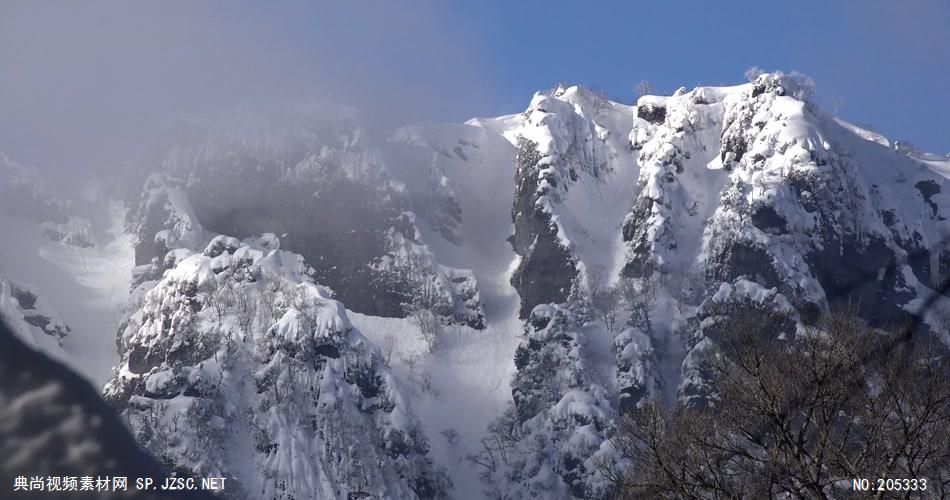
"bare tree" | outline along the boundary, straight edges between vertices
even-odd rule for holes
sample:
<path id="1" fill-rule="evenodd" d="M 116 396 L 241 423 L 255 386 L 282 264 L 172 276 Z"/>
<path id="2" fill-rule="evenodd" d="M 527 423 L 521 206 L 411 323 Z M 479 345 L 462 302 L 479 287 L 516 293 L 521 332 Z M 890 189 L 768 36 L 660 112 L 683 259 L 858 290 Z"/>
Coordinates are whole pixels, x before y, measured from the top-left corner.
<path id="1" fill-rule="evenodd" d="M 460 436 L 457 430 L 453 428 L 449 427 L 441 431 L 440 433 L 446 440 L 449 445 L 454 447 L 458 445 L 460 441 Z"/>
<path id="2" fill-rule="evenodd" d="M 431 310 L 421 307 L 415 307 L 412 311 L 411 318 L 419 333 L 425 342 L 430 352 L 434 349 L 443 330 L 442 326 L 437 316 Z"/>
<path id="3" fill-rule="evenodd" d="M 650 279 L 624 277 L 620 279 L 615 287 L 617 296 L 618 305 L 628 312 L 628 324 L 640 327 L 645 331 L 651 331 L 651 323 L 649 314 L 653 307 L 656 300 L 657 291 L 654 283 Z"/>
<path id="4" fill-rule="evenodd" d="M 483 448 L 477 453 L 471 454 L 466 457 L 470 463 L 482 467 L 482 477 L 487 480 L 491 478 L 491 474 L 496 471 L 499 465 L 509 463 L 509 457 L 517 453 L 517 442 L 523 437 L 518 434 L 519 426 L 513 424 L 515 418 L 512 413 L 506 412 L 501 418 L 489 425 L 487 435 L 479 441 Z"/>
<path id="5" fill-rule="evenodd" d="M 839 112 L 845 106 L 845 101 L 843 97 L 839 96 L 835 96 L 832 100 L 833 115 L 836 116 Z"/>
<path id="6" fill-rule="evenodd" d="M 431 375 L 428 373 L 423 371 L 417 376 L 413 383 L 417 385 L 421 394 L 429 394 L 436 398 L 440 397 L 440 391 L 434 387 Z"/>
<path id="7" fill-rule="evenodd" d="M 443 329 L 440 319 L 435 311 L 438 303 L 438 290 L 429 273 L 422 273 L 421 277 L 416 280 L 413 299 L 410 308 L 410 317 L 414 325 L 425 342 L 430 352 L 434 349 L 439 338 L 443 333 Z"/>
<path id="8" fill-rule="evenodd" d="M 265 274 L 261 285 L 262 304 L 267 314 L 267 320 L 275 322 L 279 320 L 287 308 L 287 298 L 285 294 L 285 286 L 281 277 Z"/>
<path id="9" fill-rule="evenodd" d="M 242 330 L 243 338 L 250 334 L 256 314 L 256 303 L 250 295 L 249 291 L 246 287 L 243 289 L 235 292 L 235 300 L 238 324 Z"/>
<path id="10" fill-rule="evenodd" d="M 646 95 L 651 95 L 655 93 L 655 89 L 652 83 L 645 79 L 643 79 L 636 84 L 633 88 L 633 91 L 637 99 Z"/>
<path id="11" fill-rule="evenodd" d="M 765 72 L 763 69 L 757 66 L 751 66 L 745 70 L 744 75 L 749 82 L 753 82 L 761 75 Z"/>
<path id="12" fill-rule="evenodd" d="M 392 358 L 397 348 L 398 342 L 395 336 L 391 334 L 387 334 L 382 338 L 381 346 L 383 357 L 383 362 L 386 367 L 391 365 Z"/>
<path id="13" fill-rule="evenodd" d="M 603 265 L 596 264 L 589 267 L 589 269 L 586 274 L 588 287 L 588 291 L 591 297 L 592 298 L 596 296 L 606 287 L 607 279 L 607 272 Z"/>
<path id="14" fill-rule="evenodd" d="M 595 309 L 599 314 L 609 332 L 614 333 L 619 310 L 619 292 L 614 288 L 607 288 L 601 292 L 599 296 L 595 298 L 593 303 Z"/>
<path id="15" fill-rule="evenodd" d="M 848 310 L 834 312 L 796 339 L 779 335 L 788 321 L 780 315 L 742 305 L 726 310 L 710 333 L 717 338 L 721 351 L 711 358 L 713 404 L 703 408 L 679 406 L 669 410 L 654 402 L 620 420 L 612 443 L 629 465 L 619 468 L 601 467 L 621 498 L 838 498 L 850 493 L 854 478 L 926 478 L 927 498 L 950 497 L 950 375 L 945 347 L 932 340 L 894 343 L 904 332 L 881 333 L 866 326 Z M 875 492 L 878 498 L 893 494 L 919 497 L 922 483 L 915 480 L 917 491 Z"/>
<path id="16" fill-rule="evenodd" d="M 592 266 L 587 274 L 588 290 L 590 297 L 591 306 L 598 318 L 603 321 L 608 331 L 613 333 L 619 309 L 619 292 L 614 288 L 607 286 L 607 274 L 603 266 L 599 265 Z"/>
<path id="17" fill-rule="evenodd" d="M 408 374 L 407 378 L 410 382 L 414 389 L 414 382 L 416 375 L 416 367 L 419 361 L 417 356 L 413 355 L 409 355 L 409 356 L 403 359 L 403 363 L 404 363 L 408 370 Z"/>

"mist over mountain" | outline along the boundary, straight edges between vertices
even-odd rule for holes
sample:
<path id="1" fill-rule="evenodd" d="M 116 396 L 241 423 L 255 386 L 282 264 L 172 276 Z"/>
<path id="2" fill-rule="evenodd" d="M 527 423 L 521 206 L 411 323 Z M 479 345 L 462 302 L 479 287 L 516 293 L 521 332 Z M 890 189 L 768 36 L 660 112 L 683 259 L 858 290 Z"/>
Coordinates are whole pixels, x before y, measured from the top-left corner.
<path id="1" fill-rule="evenodd" d="M 364 126 L 378 133 L 421 119 L 464 119 L 491 100 L 495 88 L 486 59 L 479 53 L 457 15 L 438 2 L 421 1 L 412 10 L 380 1 L 371 7 L 319 0 L 295 0 L 276 6 L 244 1 L 199 5 L 184 3 L 133 5 L 121 1 L 101 0 L 83 6 L 58 1 L 43 5 L 15 0 L 0 7 L 0 57 L 6 69 L 0 83 L 0 105 L 5 111 L 0 119 L 0 150 L 43 170 L 52 171 L 65 186 L 91 172 L 109 173 L 129 161 L 139 146 L 164 125 L 182 116 L 209 116 L 239 108 L 271 109 L 282 106 L 290 96 L 328 96 L 341 104 L 359 104 L 366 119 Z M 439 67 L 438 80 L 417 77 Z"/>

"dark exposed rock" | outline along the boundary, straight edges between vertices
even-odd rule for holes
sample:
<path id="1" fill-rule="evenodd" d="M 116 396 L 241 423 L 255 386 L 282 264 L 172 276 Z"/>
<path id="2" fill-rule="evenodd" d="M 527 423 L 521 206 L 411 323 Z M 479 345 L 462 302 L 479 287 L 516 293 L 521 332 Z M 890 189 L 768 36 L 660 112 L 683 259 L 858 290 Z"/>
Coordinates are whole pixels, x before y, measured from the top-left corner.
<path id="1" fill-rule="evenodd" d="M 24 320 L 31 325 L 39 328 L 45 331 L 50 322 L 50 318 L 40 315 L 25 315 Z"/>
<path id="2" fill-rule="evenodd" d="M 630 255 L 622 271 L 623 277 L 637 278 L 646 276 L 650 273 L 651 265 L 651 247 L 647 232 L 647 221 L 651 214 L 654 201 L 646 196 L 639 196 L 636 201 L 622 227 L 622 237 L 624 242 L 632 243 Z"/>
<path id="3" fill-rule="evenodd" d="M 763 205 L 753 208 L 751 218 L 753 225 L 765 232 L 772 234 L 782 234 L 788 232 L 787 224 L 784 218 L 776 212 L 773 207 L 766 205 Z"/>
<path id="4" fill-rule="evenodd" d="M 744 139 L 741 135 L 729 135 L 724 138 L 721 151 L 721 159 L 725 161 L 730 153 L 734 154 L 733 161 L 737 162 L 740 161 L 747 151 L 748 147 Z"/>
<path id="5" fill-rule="evenodd" d="M 822 240 L 822 248 L 815 248 L 812 254 L 808 256 L 810 267 L 824 289 L 830 303 L 849 302 L 857 304 L 859 308 L 859 314 L 878 326 L 904 317 L 904 313 L 900 307 L 909 298 L 894 288 L 898 279 L 894 274 L 897 268 L 897 257 L 880 236 L 872 236 L 862 240 L 852 235 L 847 235 L 843 239 L 829 236 Z M 882 300 L 882 293 L 887 294 L 889 300 Z"/>
<path id="6" fill-rule="evenodd" d="M 950 296 L 950 290 L 947 286 L 950 281 L 950 251 L 944 250 L 939 255 L 937 259 L 937 266 L 938 270 L 937 275 L 933 281 L 934 289 L 941 290 L 944 295 Z"/>
<path id="7" fill-rule="evenodd" d="M 12 295 L 17 301 L 20 307 L 24 309 L 34 309 L 38 297 L 33 293 L 21 287 L 12 287 Z"/>
<path id="8" fill-rule="evenodd" d="M 637 116 L 642 119 L 654 124 L 659 124 L 664 122 L 666 115 L 666 107 L 651 103 L 645 103 L 637 107 Z"/>
<path id="9" fill-rule="evenodd" d="M 335 345 L 331 344 L 320 344 L 315 347 L 315 354 L 335 359 L 340 357 L 340 352 L 339 348 Z"/>
<path id="10" fill-rule="evenodd" d="M 774 265 L 772 258 L 765 249 L 748 242 L 732 240 L 727 242 L 713 255 L 707 268 L 710 282 L 731 282 L 740 277 L 744 277 L 767 288 L 784 285 Z"/>
<path id="11" fill-rule="evenodd" d="M 933 196 L 941 192 L 940 186 L 934 180 L 926 180 L 915 183 L 915 186 L 927 204 L 931 207 L 934 216 L 938 216 L 938 206 L 932 199 Z"/>
<path id="12" fill-rule="evenodd" d="M 888 228 L 892 228 L 898 222 L 896 214 L 893 210 L 884 210 L 881 212 L 881 216 L 884 223 Z"/>
<path id="13" fill-rule="evenodd" d="M 0 292 L 6 286 L 17 305 L 23 321 L 30 325 L 39 329 L 45 334 L 58 340 L 65 338 L 70 332 L 70 328 L 66 325 L 56 311 L 41 302 L 49 300 L 44 297 L 41 301 L 41 292 L 37 289 L 25 284 L 9 281 L 0 281 Z"/>
<path id="14" fill-rule="evenodd" d="M 521 301 L 519 316 L 525 320 L 537 304 L 562 302 L 567 298 L 573 280 L 577 273 L 573 256 L 559 242 L 556 226 L 552 223 L 550 215 L 537 207 L 538 187 L 541 175 L 539 165 L 541 158 L 536 144 L 526 139 L 520 139 L 517 157 L 516 190 L 512 214 L 515 230 L 509 239 L 515 252 L 522 258 L 511 279 L 512 286 L 518 291 Z"/>
<path id="15" fill-rule="evenodd" d="M 570 289 L 572 280 L 576 272 L 573 259 L 569 252 L 557 244 L 554 232 L 550 228 L 546 231 L 539 233 L 536 241 L 513 274 L 511 283 L 519 293 L 521 304 L 519 316 L 523 318 L 527 316 L 533 306 L 541 303 L 560 302 L 566 299 Z"/>

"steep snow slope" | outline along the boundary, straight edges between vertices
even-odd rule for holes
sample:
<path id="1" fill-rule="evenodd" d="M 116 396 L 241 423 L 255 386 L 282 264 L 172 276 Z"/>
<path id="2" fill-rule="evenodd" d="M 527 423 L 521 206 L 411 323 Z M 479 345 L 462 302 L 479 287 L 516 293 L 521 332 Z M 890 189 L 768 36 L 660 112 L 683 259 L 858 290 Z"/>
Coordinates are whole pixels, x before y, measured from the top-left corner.
<path id="1" fill-rule="evenodd" d="M 585 290 L 589 282 L 612 282 L 623 262 L 623 245 L 618 228 L 633 198 L 633 189 L 638 170 L 627 140 L 632 124 L 632 112 L 629 107 L 613 103 L 579 87 L 559 88 L 547 94 L 536 94 L 518 127 L 507 131 L 504 135 L 518 147 L 516 189 L 512 214 L 515 227 L 510 239 L 515 251 L 521 258 L 512 278 L 512 283 L 521 296 L 520 317 L 525 318 L 533 307 L 541 303 L 563 301 L 571 290 L 579 285 Z"/>
<path id="2" fill-rule="evenodd" d="M 114 240 L 106 244 L 84 248 L 71 246 L 44 238 L 40 227 L 24 219 L 0 216 L 0 227 L 17 236 L 0 246 L 0 260 L 3 264 L 3 276 L 34 286 L 39 293 L 49 298 L 53 309 L 71 331 L 62 341 L 62 347 L 67 355 L 62 361 L 85 376 L 95 385 L 101 386 L 109 377 L 118 359 L 114 336 L 117 330 L 120 311 L 128 294 L 132 263 L 132 247 L 128 237 L 119 232 Z"/>
<path id="3" fill-rule="evenodd" d="M 633 122 L 633 108 L 609 101 L 581 87 L 560 87 L 546 94 L 536 94 L 525 113 L 492 119 L 474 119 L 464 126 L 428 124 L 401 129 L 394 134 L 394 141 L 417 146 L 429 154 L 429 158 L 418 157 L 415 161 L 440 174 L 461 204 L 461 228 L 480 235 L 471 248 L 477 250 L 468 262 L 476 261 L 485 254 L 479 246 L 488 238 L 497 246 L 499 235 L 511 240 L 519 257 L 515 271 L 515 287 L 522 297 L 521 316 L 525 316 L 541 297 L 565 299 L 574 275 L 580 273 L 584 283 L 590 274 L 612 282 L 623 264 L 624 246 L 619 227 L 633 199 L 638 169 L 627 139 Z M 541 284 L 542 275 L 562 275 L 559 290 L 551 290 L 550 283 Z M 513 176 L 516 184 L 515 207 L 511 209 L 512 191 L 498 187 Z M 567 250 L 567 263 L 544 251 L 541 247 Z M 531 155 L 535 156 L 532 164 L 517 165 Z M 502 224 L 500 210 L 512 211 Z M 459 252 L 446 253 L 469 257 L 464 248 Z M 501 137 L 511 144 L 499 145 Z M 497 265 L 509 259 L 495 259 Z M 518 150 L 529 147 L 533 153 Z"/>
<path id="4" fill-rule="evenodd" d="M 471 465 L 466 457 L 480 452 L 487 427 L 504 408 L 510 398 L 509 382 L 514 371 L 513 356 L 521 326 L 517 317 L 518 295 L 509 282 L 517 257 L 506 240 L 512 229 L 510 210 L 513 192 L 515 148 L 502 134 L 519 123 L 518 117 L 513 116 L 494 119 L 474 119 L 465 124 L 421 124 L 396 130 L 386 151 L 395 164 L 425 172 L 425 177 L 437 177 L 458 203 L 460 211 L 457 233 L 464 244 L 457 245 L 424 226 L 422 230 L 438 260 L 447 264 L 472 269 L 479 284 L 487 325 L 481 332 L 464 327 L 449 327 L 431 354 L 419 337 L 418 330 L 410 321 L 350 315 L 355 324 L 379 345 L 397 343 L 392 363 L 396 373 L 414 389 L 414 405 L 433 448 L 433 456 L 447 467 L 455 487 L 453 498 L 482 498 L 484 486 L 479 479 L 479 470 Z"/>
<path id="5" fill-rule="evenodd" d="M 486 329 L 478 331 L 462 326 L 448 328 L 431 353 L 419 335 L 417 327 L 409 319 L 372 317 L 350 312 L 348 316 L 354 325 L 375 344 L 380 347 L 389 359 L 394 374 L 406 388 L 414 411 L 418 415 L 422 430 L 428 439 L 435 462 L 446 468 L 453 484 L 452 498 L 483 498 L 484 485 L 480 482 L 478 470 L 465 458 L 480 451 L 487 426 L 502 412 L 510 397 L 509 383 L 514 368 L 512 360 L 520 324 L 515 317 L 504 321 L 489 321 Z"/>
<path id="6" fill-rule="evenodd" d="M 550 95 L 536 94 L 524 115 L 524 122 L 520 127 L 506 131 L 505 136 L 516 143 L 518 137 L 534 142 L 541 157 L 534 203 L 536 209 L 550 215 L 551 223 L 556 225 L 559 243 L 570 251 L 576 259 L 580 275 L 586 282 L 594 273 L 602 274 L 612 281 L 622 265 L 623 247 L 618 226 L 633 199 L 633 187 L 639 170 L 627 140 L 634 120 L 631 107 L 609 101 L 581 87 L 558 87 Z"/>

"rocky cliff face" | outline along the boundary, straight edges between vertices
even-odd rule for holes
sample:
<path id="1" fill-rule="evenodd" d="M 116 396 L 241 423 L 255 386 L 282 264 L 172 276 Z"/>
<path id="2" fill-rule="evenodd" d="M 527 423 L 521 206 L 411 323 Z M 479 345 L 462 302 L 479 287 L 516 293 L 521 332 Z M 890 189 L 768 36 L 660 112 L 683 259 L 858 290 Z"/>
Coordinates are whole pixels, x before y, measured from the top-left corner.
<path id="1" fill-rule="evenodd" d="M 776 333 L 794 337 L 796 324 L 810 321 L 838 301 L 853 301 L 865 319 L 878 326 L 906 320 L 927 295 L 947 279 L 946 204 L 941 160 L 880 143 L 861 130 L 826 115 L 812 102 L 810 81 L 797 75 L 769 74 L 739 87 L 681 89 L 671 96 L 643 96 L 634 107 L 614 103 L 580 87 L 560 88 L 535 96 L 525 113 L 459 125 L 422 125 L 399 130 L 391 139 L 400 146 L 398 178 L 418 181 L 404 191 L 374 191 L 365 197 L 404 201 L 429 208 L 384 221 L 376 234 L 387 234 L 377 269 L 436 269 L 439 254 L 477 259 L 475 252 L 445 250 L 473 245 L 472 236 L 494 234 L 470 224 L 483 197 L 473 190 L 490 190 L 507 177 L 479 178 L 479 172 L 506 172 L 513 181 L 508 239 L 514 259 L 507 277 L 519 296 L 519 315 L 528 325 L 516 354 L 511 405 L 487 431 L 482 451 L 473 455 L 490 495 L 508 499 L 529 496 L 599 498 L 606 493 L 595 464 L 613 461 L 608 443 L 613 419 L 652 397 L 700 405 L 708 404 L 706 359 L 716 351 L 716 341 L 705 333 L 723 308 L 732 305 L 769 308 L 788 318 L 788 328 Z M 442 288 L 456 287 L 441 315 L 472 309 L 475 285 L 443 268 Z M 944 332 L 936 315 L 924 322 L 924 329 Z M 435 250 L 422 243 L 422 232 L 440 240 Z M 416 217 L 425 217 L 426 231 L 419 230 Z"/>
<path id="2" fill-rule="evenodd" d="M 853 302 L 862 317 L 876 326 L 906 322 L 948 278 L 947 267 L 946 160 L 904 147 L 827 115 L 815 105 L 811 81 L 800 75 L 767 74 L 737 87 L 681 89 L 671 96 L 643 96 L 632 108 L 611 102 L 579 87 L 559 88 L 537 95 L 523 114 L 468 122 L 485 133 L 478 141 L 458 133 L 477 150 L 489 146 L 494 134 L 510 142 L 509 169 L 516 175 L 509 242 L 517 256 L 510 279 L 520 298 L 520 316 L 528 322 L 528 331 L 514 358 L 518 372 L 512 383 L 513 406 L 493 426 L 488 438 L 511 446 L 505 464 L 482 463 L 489 486 L 501 498 L 538 494 L 595 498 L 600 494 L 588 464 L 596 455 L 613 417 L 652 397 L 707 405 L 705 358 L 715 352 L 715 340 L 704 333 L 724 307 L 762 307 L 788 319 L 788 329 L 776 328 L 776 335 L 795 336 L 795 325 L 811 321 L 834 304 Z M 946 302 L 938 299 L 922 321 L 922 332 L 946 336 Z M 453 140 L 429 129 L 407 139 L 417 144 L 451 144 Z M 590 357 L 590 345 L 609 344 L 612 355 Z M 538 374 L 546 362 L 544 373 L 573 374 L 570 382 Z M 587 435 L 584 447 L 569 435 Z"/>
<path id="3" fill-rule="evenodd" d="M 702 316 L 714 298 L 721 299 L 727 290 L 748 290 L 754 285 L 786 302 L 799 320 L 807 321 L 834 303 L 853 302 L 864 318 L 876 325 L 907 322 L 921 300 L 948 278 L 939 267 L 947 252 L 945 213 L 927 202 L 926 192 L 937 194 L 946 181 L 931 164 L 866 139 L 861 130 L 827 116 L 811 102 L 809 82 L 799 76 L 763 75 L 747 86 L 725 89 L 696 89 L 667 98 L 643 97 L 638 108 L 664 109 L 663 120 L 639 118 L 631 138 L 641 164 L 638 199 L 625 222 L 624 232 L 628 247 L 625 275 L 685 284 L 702 292 L 691 296 Z M 701 380 L 693 359 L 710 345 L 692 328 L 690 353 L 683 367 L 685 380 Z M 935 322 L 924 328 L 942 332 L 945 326 Z"/>
<path id="4" fill-rule="evenodd" d="M 137 440 L 172 470 L 190 476 L 225 476 L 241 487 L 230 492 L 250 498 L 361 498 L 365 497 L 444 498 L 451 485 L 427 455 L 428 448 L 398 382 L 383 364 L 380 352 L 349 323 L 342 304 L 330 298 L 331 291 L 315 283 L 302 257 L 279 249 L 280 242 L 273 234 L 242 241 L 231 237 L 215 236 L 200 253 L 186 248 L 173 248 L 164 256 L 162 279 L 142 282 L 133 294 L 136 302 L 119 335 L 121 363 L 105 390 L 105 397 L 126 417 Z"/>
<path id="5" fill-rule="evenodd" d="M 935 288 L 939 271 L 934 265 L 947 250 L 940 237 L 944 217 L 927 204 L 919 185 L 936 192 L 945 179 L 914 159 L 859 137 L 819 110 L 809 101 L 807 81 L 785 75 L 764 75 L 745 87 L 727 89 L 697 89 L 667 98 L 643 98 L 640 106 L 666 109 L 663 122 L 652 123 L 641 118 L 632 139 L 642 165 L 638 200 L 625 223 L 625 236 L 629 246 L 626 275 L 639 276 L 645 268 L 671 276 L 692 268 L 704 275 L 710 288 L 744 277 L 769 288 L 775 287 L 804 313 L 813 313 L 838 300 L 854 300 L 875 325 L 905 319 L 909 302 L 917 295 L 917 284 Z"/>
<path id="6" fill-rule="evenodd" d="M 632 118 L 628 107 L 611 102 L 585 89 L 560 87 L 547 94 L 537 94 L 515 129 L 507 131 L 506 136 L 514 139 L 518 150 L 515 160 L 516 191 L 512 211 L 514 230 L 510 240 L 520 260 L 512 276 L 512 283 L 521 297 L 520 317 L 525 318 L 537 304 L 565 301 L 576 278 L 584 284 L 591 274 L 603 274 L 614 271 L 618 240 L 616 228 L 604 228 L 602 218 L 629 204 L 630 190 L 621 183 L 635 172 L 636 166 L 631 158 L 626 140 Z M 621 184 L 607 187 L 608 182 Z"/>
<path id="7" fill-rule="evenodd" d="M 541 159 L 537 143 L 521 137 L 518 144 L 515 199 L 512 214 L 514 232 L 509 239 L 513 249 L 521 258 L 511 278 L 511 283 L 518 292 L 521 299 L 519 317 L 526 318 L 535 305 L 560 302 L 566 299 L 577 274 L 576 259 L 567 247 L 558 238 L 558 227 L 552 220 L 552 215 L 537 205 L 538 199 L 549 194 L 548 190 L 556 188 L 557 180 L 543 177 Z M 544 187 L 539 187 L 543 181 Z"/>
<path id="8" fill-rule="evenodd" d="M 502 133 L 516 147 L 512 245 L 521 258 L 513 279 L 522 298 L 522 317 L 538 303 L 565 301 L 573 278 L 589 281 L 597 268 L 611 280 L 623 277 L 674 279 L 712 295 L 721 283 L 746 277 L 769 288 L 776 287 L 800 309 L 813 314 L 832 301 L 847 299 L 861 303 L 865 314 L 877 324 L 903 319 L 919 285 L 936 290 L 946 278 L 947 244 L 940 238 L 947 230 L 941 168 L 947 161 L 880 143 L 886 140 L 826 115 L 812 103 L 813 85 L 801 75 L 766 74 L 749 84 L 734 87 L 681 89 L 672 96 L 643 96 L 633 108 L 613 103 L 575 86 L 537 95 L 525 113 L 509 119 Z M 608 207 L 624 207 L 620 219 Z M 600 207 L 593 205 L 596 199 L 609 199 Z M 623 239 L 617 259 L 617 238 Z"/>

